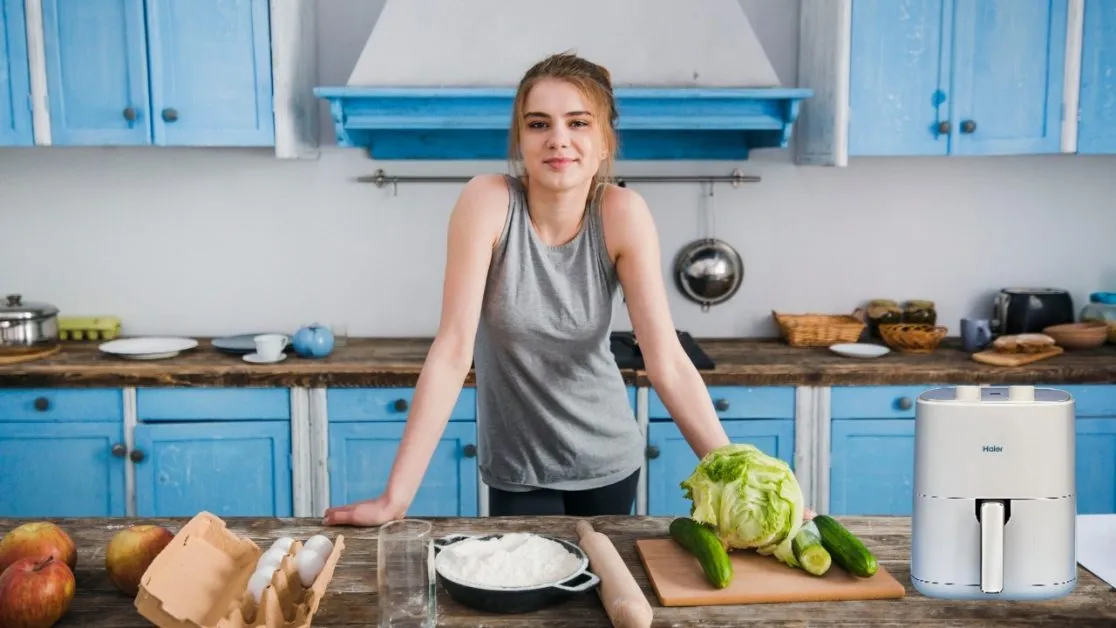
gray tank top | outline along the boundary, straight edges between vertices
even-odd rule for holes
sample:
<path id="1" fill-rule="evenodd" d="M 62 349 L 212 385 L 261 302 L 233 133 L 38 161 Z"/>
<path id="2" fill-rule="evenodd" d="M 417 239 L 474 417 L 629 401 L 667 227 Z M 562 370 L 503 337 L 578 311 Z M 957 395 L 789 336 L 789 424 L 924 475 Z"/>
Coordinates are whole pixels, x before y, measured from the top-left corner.
<path id="1" fill-rule="evenodd" d="M 530 221 L 524 186 L 516 177 L 506 176 L 510 197 L 506 222 L 490 264 L 475 346 L 479 472 L 486 485 L 512 492 L 541 488 L 580 490 L 605 486 L 625 478 L 642 466 L 645 444 L 628 399 L 626 387 L 610 349 L 609 339 L 614 305 L 619 293 L 619 280 L 605 246 L 599 193 L 594 195 L 579 233 L 569 243 L 551 247 L 541 240 Z"/>

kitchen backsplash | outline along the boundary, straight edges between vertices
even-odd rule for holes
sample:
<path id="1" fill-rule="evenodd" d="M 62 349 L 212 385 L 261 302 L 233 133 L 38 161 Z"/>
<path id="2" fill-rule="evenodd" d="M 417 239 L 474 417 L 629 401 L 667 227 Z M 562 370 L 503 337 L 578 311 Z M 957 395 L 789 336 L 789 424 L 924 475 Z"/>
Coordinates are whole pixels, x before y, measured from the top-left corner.
<path id="1" fill-rule="evenodd" d="M 277 161 L 267 151 L 187 149 L 77 148 L 0 150 L 0 291 L 58 305 L 66 315 L 111 313 L 123 318 L 126 333 L 222 334 L 261 329 L 293 330 L 306 322 L 346 323 L 351 335 L 431 335 L 436 329 L 440 313 L 446 222 L 459 186 L 455 184 L 401 184 L 396 191 L 352 180 L 383 166 L 390 174 L 461 174 L 506 169 L 505 163 L 376 163 L 359 151 L 326 146 L 319 161 Z M 1055 286 L 1071 290 L 1080 308 L 1090 291 L 1116 289 L 1116 211 L 1116 157 L 1040 157 L 855 160 L 845 169 L 793 166 L 789 151 L 761 151 L 743 163 L 639 165 L 639 173 L 729 173 L 735 166 L 764 180 L 735 189 L 719 183 L 713 196 L 716 234 L 738 248 L 746 265 L 743 286 L 732 300 L 705 313 L 680 295 L 668 276 L 673 255 L 689 240 L 706 234 L 703 186 L 692 184 L 632 184 L 647 197 L 659 226 L 664 274 L 676 326 L 700 336 L 774 335 L 770 312 L 847 312 L 871 298 L 932 299 L 954 335 L 961 316 L 986 313 L 994 291 L 1005 286 Z M 319 6 L 319 71 L 322 84 L 343 85 L 379 13 L 380 2 L 332 0 Z M 783 84 L 795 84 L 797 3 L 744 0 L 743 5 Z M 623 307 L 617 309 L 616 328 L 631 329 Z M 323 112 L 323 140 L 332 138 Z"/>

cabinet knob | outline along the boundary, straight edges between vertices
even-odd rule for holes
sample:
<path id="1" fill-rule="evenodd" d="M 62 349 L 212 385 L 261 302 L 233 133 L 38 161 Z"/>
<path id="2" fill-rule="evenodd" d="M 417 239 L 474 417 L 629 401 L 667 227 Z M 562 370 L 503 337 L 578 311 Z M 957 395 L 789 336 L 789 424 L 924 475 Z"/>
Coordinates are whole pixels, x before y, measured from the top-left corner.
<path id="1" fill-rule="evenodd" d="M 898 399 L 897 405 L 899 409 L 904 410 L 909 410 L 912 406 L 912 400 L 908 397 L 902 397 Z"/>
<path id="2" fill-rule="evenodd" d="M 395 410 L 399 412 L 405 412 L 408 408 L 408 402 L 404 399 L 399 399 L 394 402 L 393 406 Z"/>
<path id="3" fill-rule="evenodd" d="M 49 409 L 50 405 L 49 400 L 45 397 L 37 397 L 33 403 L 34 408 L 39 411 L 45 411 Z"/>
<path id="4" fill-rule="evenodd" d="M 943 121 L 938 123 L 938 133 L 942 135 L 948 135 L 951 131 L 951 123 L 948 121 Z"/>
<path id="5" fill-rule="evenodd" d="M 477 450 L 476 445 L 472 444 L 466 444 L 463 449 L 463 455 L 467 458 L 475 458 Z"/>
<path id="6" fill-rule="evenodd" d="M 126 455 L 127 450 L 125 445 L 121 443 L 117 443 L 112 446 L 111 452 L 114 457 L 118 457 L 122 458 Z"/>
<path id="7" fill-rule="evenodd" d="M 730 406 L 729 402 L 725 399 L 717 399 L 714 403 L 715 409 L 719 412 L 723 412 L 728 410 Z"/>
<path id="8" fill-rule="evenodd" d="M 975 121 L 970 120 L 966 120 L 961 123 L 961 131 L 966 134 L 970 134 L 976 131 L 977 126 Z"/>
<path id="9" fill-rule="evenodd" d="M 141 451 L 143 450 L 135 449 L 131 451 L 129 456 L 131 461 L 137 463 L 142 462 L 145 458 L 145 454 Z"/>
<path id="10" fill-rule="evenodd" d="M 645 454 L 647 459 L 655 459 L 659 457 L 660 451 L 658 447 L 653 445 L 649 445 L 646 447 Z"/>
<path id="11" fill-rule="evenodd" d="M 128 107 L 123 110 L 123 117 L 130 122 L 137 120 L 137 112 L 135 108 L 131 107 Z"/>
<path id="12" fill-rule="evenodd" d="M 167 108 L 162 110 L 162 118 L 167 122 L 175 122 L 178 118 L 178 114 L 176 110 L 172 108 Z"/>

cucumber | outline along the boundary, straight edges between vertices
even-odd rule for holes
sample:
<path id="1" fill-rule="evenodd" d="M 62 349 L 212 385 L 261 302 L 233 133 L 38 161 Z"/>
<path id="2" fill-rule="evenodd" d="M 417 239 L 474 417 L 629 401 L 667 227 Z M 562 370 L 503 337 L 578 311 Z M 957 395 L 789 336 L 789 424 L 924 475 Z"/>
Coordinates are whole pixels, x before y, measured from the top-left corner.
<path id="1" fill-rule="evenodd" d="M 831 555 L 834 562 L 847 571 L 859 577 L 870 577 L 877 572 L 878 565 L 875 557 L 858 538 L 832 517 L 825 515 L 816 515 L 812 520 L 819 532 L 822 544 Z"/>
<path id="2" fill-rule="evenodd" d="M 792 543 L 793 552 L 801 567 L 811 575 L 822 576 L 830 569 L 832 561 L 831 555 L 824 547 L 816 527 L 812 522 L 806 522 L 800 529 Z"/>
<path id="3" fill-rule="evenodd" d="M 727 552 L 722 542 L 711 528 L 688 517 L 680 517 L 673 520 L 669 527 L 671 538 L 697 558 L 708 581 L 716 588 L 723 589 L 731 583 L 733 576 L 733 568 Z"/>

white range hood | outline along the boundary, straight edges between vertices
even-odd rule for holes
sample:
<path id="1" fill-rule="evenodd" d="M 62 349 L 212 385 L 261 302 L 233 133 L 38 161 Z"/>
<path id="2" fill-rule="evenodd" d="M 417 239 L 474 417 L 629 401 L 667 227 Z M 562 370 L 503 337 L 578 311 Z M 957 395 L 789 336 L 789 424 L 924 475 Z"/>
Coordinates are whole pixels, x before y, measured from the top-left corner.
<path id="1" fill-rule="evenodd" d="M 812 95 L 808 89 L 783 89 L 738 0 L 566 0 L 558 4 L 550 0 L 387 0 L 345 87 L 318 87 L 314 93 L 329 101 L 339 145 L 366 148 L 375 159 L 507 159 L 507 133 L 515 87 L 524 72 L 536 62 L 555 52 L 571 51 L 610 69 L 619 106 L 620 155 L 621 159 L 746 159 L 751 147 L 786 147 L 802 99 Z"/>

